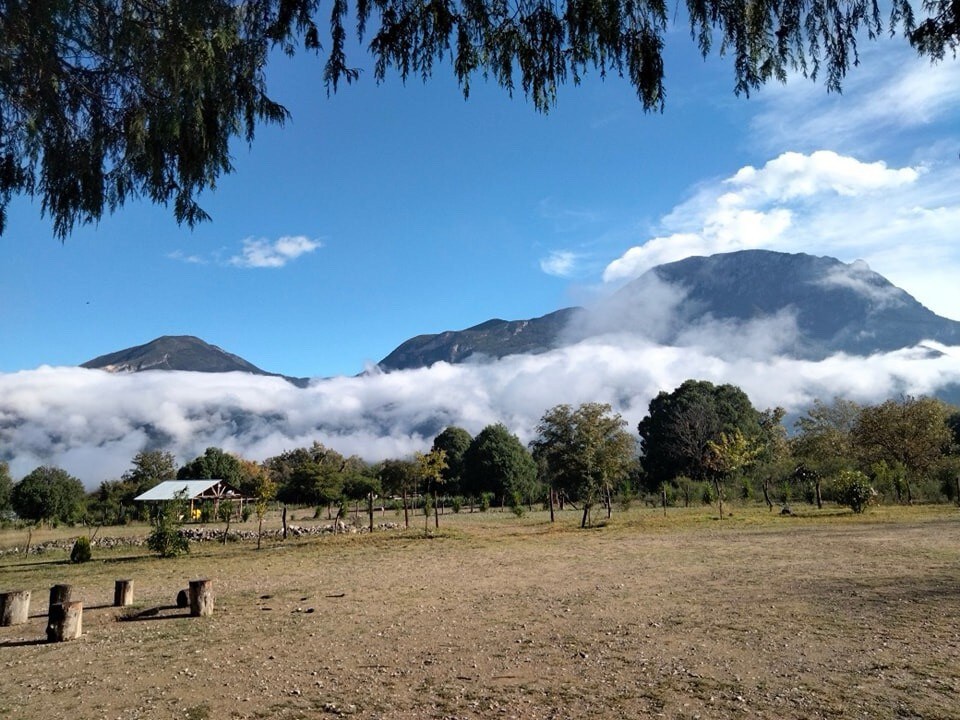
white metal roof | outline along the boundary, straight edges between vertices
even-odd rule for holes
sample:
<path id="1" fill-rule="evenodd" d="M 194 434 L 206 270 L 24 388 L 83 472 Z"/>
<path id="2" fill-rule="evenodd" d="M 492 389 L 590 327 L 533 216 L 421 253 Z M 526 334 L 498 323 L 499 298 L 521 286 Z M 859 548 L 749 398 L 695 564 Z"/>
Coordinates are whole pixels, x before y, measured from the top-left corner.
<path id="1" fill-rule="evenodd" d="M 182 480 L 164 481 L 133 499 L 137 501 L 160 501 L 177 499 L 178 494 L 185 493 L 185 499 L 195 498 L 223 481 L 219 479 L 203 479 L 201 480 Z"/>

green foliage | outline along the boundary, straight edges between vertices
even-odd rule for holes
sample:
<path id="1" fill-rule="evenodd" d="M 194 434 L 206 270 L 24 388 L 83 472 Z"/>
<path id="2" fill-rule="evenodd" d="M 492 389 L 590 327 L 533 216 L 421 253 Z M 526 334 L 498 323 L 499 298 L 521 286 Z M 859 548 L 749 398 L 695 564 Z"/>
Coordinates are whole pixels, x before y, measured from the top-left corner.
<path id="1" fill-rule="evenodd" d="M 71 550 L 70 558 L 70 562 L 75 564 L 84 563 L 90 561 L 92 557 L 91 543 L 87 536 L 79 536 L 75 542 Z"/>
<path id="2" fill-rule="evenodd" d="M 480 512 L 484 512 L 488 511 L 491 506 L 494 497 L 493 493 L 485 492 L 480 494 L 478 502 L 478 508 Z"/>
<path id="3" fill-rule="evenodd" d="M 472 436 L 464 429 L 453 425 L 444 429 L 433 441 L 432 450 L 442 450 L 445 454 L 445 459 L 447 466 L 442 473 L 445 488 L 448 493 L 458 493 L 461 487 L 460 480 L 463 473 L 463 458 L 472 441 Z"/>
<path id="4" fill-rule="evenodd" d="M 839 473 L 834 482 L 834 492 L 837 502 L 850 508 L 856 513 L 863 513 L 868 506 L 876 502 L 877 493 L 871 485 L 868 477 L 861 472 L 853 470 L 844 470 Z"/>
<path id="5" fill-rule="evenodd" d="M 761 436 L 760 415 L 741 388 L 727 384 L 718 386 L 706 381 L 687 380 L 671 393 L 661 392 L 650 401 L 648 413 L 638 425 L 643 466 L 654 489 L 663 481 L 684 475 L 700 482 L 712 475 L 708 463 L 711 442 L 719 442 L 721 433 L 731 436 L 735 431 L 752 444 Z"/>
<path id="6" fill-rule="evenodd" d="M 636 444 L 632 436 L 624 429 L 627 422 L 608 405 L 597 403 L 585 403 L 574 409 L 566 404 L 555 406 L 543 415 L 537 427 L 537 435 L 532 444 L 534 456 L 545 480 L 554 488 L 563 492 L 570 498 L 583 504 L 585 510 L 583 524 L 588 523 L 590 507 L 612 495 L 617 485 L 628 478 L 636 463 Z"/>
<path id="7" fill-rule="evenodd" d="M 11 499 L 13 484 L 8 465 L 4 462 L 0 462 L 0 517 L 6 515 L 12 508 Z"/>
<path id="8" fill-rule="evenodd" d="M 192 479 L 218 479 L 238 488 L 242 485 L 245 475 L 244 468 L 239 458 L 216 447 L 208 447 L 202 455 L 185 464 L 177 473 L 177 479 L 185 480 Z"/>
<path id="9" fill-rule="evenodd" d="M 157 450 L 155 451 L 142 451 L 136 454 L 132 461 L 133 468 L 124 473 L 122 480 L 130 486 L 130 499 L 152 488 L 161 482 L 175 479 L 177 475 L 175 458 L 171 452 Z"/>
<path id="10" fill-rule="evenodd" d="M 81 482 L 60 468 L 44 466 L 34 470 L 13 487 L 11 494 L 11 505 L 20 518 L 35 521 L 45 521 L 55 524 L 60 522 L 72 524 L 80 520 L 84 511 L 85 492 Z"/>
<path id="11" fill-rule="evenodd" d="M 463 503 L 463 496 L 454 496 L 451 501 L 451 508 L 454 513 L 458 514 L 461 512 Z"/>
<path id="12" fill-rule="evenodd" d="M 491 493 L 505 501 L 513 492 L 519 492 L 524 499 L 534 497 L 536 486 L 536 466 L 530 454 L 515 435 L 502 424 L 494 424 L 486 427 L 477 435 L 464 455 L 462 485 L 466 492 L 475 497 L 481 497 L 483 493 Z"/>
<path id="13" fill-rule="evenodd" d="M 510 496 L 510 507 L 512 511 L 518 518 L 523 516 L 525 512 L 525 508 L 523 503 L 523 499 L 519 492 L 514 491 Z"/>
<path id="14" fill-rule="evenodd" d="M 185 499 L 182 492 L 176 499 L 162 503 L 157 509 L 153 523 L 153 528 L 147 539 L 147 547 L 161 557 L 166 558 L 175 557 L 189 552 L 189 544 L 185 536 L 180 533 L 180 529 L 186 506 Z"/>
<path id="15" fill-rule="evenodd" d="M 316 442 L 309 448 L 299 448 L 268 459 L 263 464 L 277 488 L 276 497 L 282 502 L 294 504 L 325 505 L 331 503 L 342 494 L 343 474 L 348 466 L 348 459 L 335 451 Z"/>

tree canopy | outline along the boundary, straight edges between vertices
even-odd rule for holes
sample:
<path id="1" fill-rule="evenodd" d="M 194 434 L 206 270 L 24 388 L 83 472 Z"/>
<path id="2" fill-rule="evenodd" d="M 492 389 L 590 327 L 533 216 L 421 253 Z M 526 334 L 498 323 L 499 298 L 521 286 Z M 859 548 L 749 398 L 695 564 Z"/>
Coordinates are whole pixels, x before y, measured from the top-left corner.
<path id="1" fill-rule="evenodd" d="M 38 521 L 74 523 L 83 516 L 85 492 L 82 483 L 64 470 L 57 467 L 43 466 L 35 469 L 13 487 L 11 497 L 12 507 L 21 518 Z"/>
<path id="2" fill-rule="evenodd" d="M 512 94 L 518 87 L 541 112 L 553 106 L 559 85 L 579 82 L 589 72 L 626 77 L 645 111 L 664 108 L 664 48 L 678 9 L 661 1 L 539 0 L 334 0 L 328 8 L 317 0 L 84 0 L 11 0 L 0 12 L 0 234 L 5 225 L 7 207 L 13 195 L 36 197 L 59 237 L 64 238 L 77 223 L 89 223 L 139 197 L 172 207 L 177 221 L 192 225 L 207 218 L 196 197 L 233 169 L 229 144 L 235 137 L 252 142 L 258 123 L 284 124 L 289 112 L 268 94 L 265 70 L 271 52 L 305 49 L 322 56 L 321 80 L 328 92 L 359 77 L 360 69 L 348 55 L 348 27 L 372 58 L 374 79 L 380 83 L 390 73 L 427 80 L 438 65 L 448 64 L 466 96 L 475 77 L 490 78 Z M 762 3 L 686 0 L 686 17 L 692 37 L 704 55 L 716 49 L 732 58 L 735 93 L 747 93 L 772 79 L 783 80 L 794 69 L 838 91 L 849 68 L 859 62 L 858 40 L 900 31 L 921 54 L 940 60 L 960 44 L 960 5 L 954 0 L 925 0 L 919 22 L 910 0 L 893 0 L 886 19 L 877 0 L 772 0 Z"/>

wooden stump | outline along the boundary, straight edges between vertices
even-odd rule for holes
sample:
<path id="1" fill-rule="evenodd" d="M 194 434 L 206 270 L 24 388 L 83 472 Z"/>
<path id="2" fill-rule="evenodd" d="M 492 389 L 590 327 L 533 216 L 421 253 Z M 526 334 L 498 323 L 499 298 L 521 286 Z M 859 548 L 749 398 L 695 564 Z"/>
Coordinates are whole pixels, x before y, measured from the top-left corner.
<path id="1" fill-rule="evenodd" d="M 31 595 L 30 590 L 18 590 L 0 594 L 0 626 L 10 626 L 24 623 L 28 620 Z"/>
<path id="2" fill-rule="evenodd" d="M 48 642 L 61 642 L 79 638 L 82 632 L 82 621 L 83 603 L 79 601 L 67 601 L 67 602 L 55 604 L 50 607 L 46 632 Z"/>
<path id="3" fill-rule="evenodd" d="M 177 608 L 185 608 L 189 606 L 189 595 L 188 590 L 184 589 L 179 591 L 176 597 L 176 604 Z"/>
<path id="4" fill-rule="evenodd" d="M 191 580 L 189 584 L 190 608 L 190 614 L 193 616 L 207 616 L 213 614 L 214 604 L 214 598 L 212 588 L 212 581 L 207 579 Z"/>
<path id="5" fill-rule="evenodd" d="M 49 607 L 71 601 L 72 591 L 72 585 L 58 584 L 51 587 L 49 597 Z"/>
<path id="6" fill-rule="evenodd" d="M 123 580 L 115 580 L 115 586 L 114 601 L 113 603 L 114 607 L 125 607 L 133 604 L 133 580 L 129 579 Z"/>

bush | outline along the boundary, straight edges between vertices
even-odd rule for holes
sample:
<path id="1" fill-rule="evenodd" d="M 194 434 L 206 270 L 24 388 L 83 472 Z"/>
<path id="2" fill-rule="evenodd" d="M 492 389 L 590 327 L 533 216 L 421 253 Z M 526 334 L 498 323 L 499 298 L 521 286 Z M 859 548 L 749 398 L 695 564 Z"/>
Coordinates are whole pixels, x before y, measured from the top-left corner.
<path id="1" fill-rule="evenodd" d="M 520 493 L 515 491 L 511 495 L 509 499 L 512 512 L 519 518 L 523 516 L 525 511 L 522 500 L 522 497 Z"/>
<path id="2" fill-rule="evenodd" d="M 70 559 L 70 563 L 84 563 L 90 561 L 92 557 L 91 544 L 89 539 L 85 536 L 79 536 L 75 542 L 71 550 Z"/>
<path id="3" fill-rule="evenodd" d="M 173 557 L 189 552 L 188 539 L 179 533 L 179 523 L 175 520 L 179 516 L 177 503 L 171 503 L 166 507 L 160 510 L 156 516 L 154 528 L 147 539 L 147 547 L 162 557 Z"/>
<path id="4" fill-rule="evenodd" d="M 247 522 L 253 514 L 254 510 L 251 504 L 245 504 L 242 509 L 241 513 L 241 517 L 243 522 Z"/>
<path id="5" fill-rule="evenodd" d="M 481 494 L 479 500 L 479 510 L 482 512 L 486 512 L 490 508 L 493 497 L 493 493 L 485 492 Z"/>
<path id="6" fill-rule="evenodd" d="M 838 475 L 834 485 L 834 495 L 837 502 L 851 508 L 857 514 L 864 512 L 868 506 L 876 502 L 877 494 L 866 475 L 859 471 L 845 470 Z"/>
<path id="7" fill-rule="evenodd" d="M 463 498 L 460 496 L 454 496 L 451 501 L 451 505 L 452 511 L 456 514 L 460 513 L 462 508 L 463 502 Z"/>

